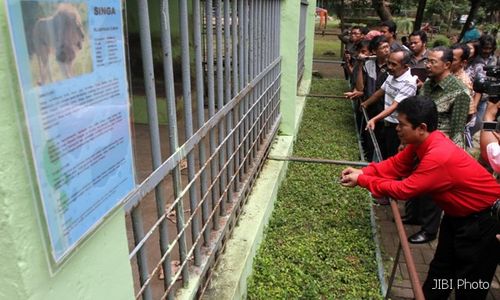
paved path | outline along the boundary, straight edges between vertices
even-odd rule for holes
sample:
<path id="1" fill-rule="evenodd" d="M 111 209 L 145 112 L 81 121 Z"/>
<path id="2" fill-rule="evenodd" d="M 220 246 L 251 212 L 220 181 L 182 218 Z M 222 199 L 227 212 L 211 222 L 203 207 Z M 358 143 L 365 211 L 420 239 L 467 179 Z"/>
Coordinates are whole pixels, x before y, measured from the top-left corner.
<path id="1" fill-rule="evenodd" d="M 386 280 L 388 282 L 393 265 L 393 260 L 396 254 L 399 242 L 397 231 L 394 223 L 390 206 L 376 206 L 375 209 L 383 259 L 386 267 Z M 413 299 L 414 297 L 410 282 L 407 266 L 402 252 L 401 251 L 400 259 L 390 296 L 391 299 Z M 432 260 L 437 243 L 437 239 L 432 242 L 418 245 L 410 244 L 410 246 L 415 264 L 421 283 L 425 280 L 430 262 Z M 500 300 L 500 266 L 498 266 L 487 300 Z M 405 225 L 406 231 L 408 236 L 418 231 L 420 226 Z M 400 210 L 403 214 L 403 203 L 400 201 Z M 450 299 L 454 299 L 453 295 Z"/>

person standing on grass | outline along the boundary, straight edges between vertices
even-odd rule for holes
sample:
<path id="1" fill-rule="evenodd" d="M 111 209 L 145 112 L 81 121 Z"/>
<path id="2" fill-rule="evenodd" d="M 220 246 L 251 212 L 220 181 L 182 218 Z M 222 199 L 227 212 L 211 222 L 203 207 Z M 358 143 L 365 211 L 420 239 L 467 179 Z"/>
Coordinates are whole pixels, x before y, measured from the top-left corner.
<path id="1" fill-rule="evenodd" d="M 401 152 L 379 163 L 373 163 L 362 169 L 348 167 L 341 172 L 341 185 L 348 187 L 360 186 L 369 190 L 375 198 L 390 197 L 403 200 L 413 198 L 422 194 L 430 194 L 433 201 L 445 212 L 440 228 L 438 244 L 423 287 L 425 299 L 447 299 L 454 288 L 456 299 L 485 299 L 500 258 L 500 244 L 496 238 L 500 231 L 500 223 L 491 215 L 491 207 L 500 196 L 500 186 L 493 177 L 477 161 L 438 130 L 438 113 L 436 103 L 426 96 L 414 96 L 401 101 L 397 108 L 399 122 L 397 128 L 398 135 L 402 142 L 407 145 Z M 415 158 L 420 162 L 415 166 Z M 445 286 L 443 282 L 452 283 Z"/>

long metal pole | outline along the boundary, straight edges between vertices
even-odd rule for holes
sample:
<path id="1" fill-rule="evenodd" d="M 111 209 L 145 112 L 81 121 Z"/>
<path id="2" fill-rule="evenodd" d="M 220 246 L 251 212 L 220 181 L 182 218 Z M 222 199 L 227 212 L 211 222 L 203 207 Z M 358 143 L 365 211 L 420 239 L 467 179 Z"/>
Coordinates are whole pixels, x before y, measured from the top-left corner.
<path id="1" fill-rule="evenodd" d="M 203 74 L 203 64 L 201 36 L 201 13 L 200 0 L 193 0 L 193 24 L 194 40 L 195 56 L 196 78 L 197 115 L 198 127 L 202 127 L 205 123 L 204 95 Z M 200 176 L 200 195 L 203 196 L 207 191 L 207 173 L 204 169 Z M 199 163 L 202 167 L 206 162 L 206 147 L 203 141 L 199 145 Z M 208 221 L 209 211 L 207 199 L 204 199 L 202 205 L 202 225 L 205 225 Z M 205 245 L 208 245 L 210 238 L 210 228 L 207 227 L 207 229 L 203 231 L 204 241 Z"/>
<path id="2" fill-rule="evenodd" d="M 231 33 L 230 22 L 235 22 L 235 20 L 231 20 L 230 15 L 230 0 L 224 0 L 224 34 L 225 56 L 224 72 L 225 84 L 225 99 L 224 104 L 228 104 L 231 100 L 232 97 L 231 92 L 231 86 L 236 84 L 236 81 L 231 83 L 231 71 L 235 72 L 231 68 L 231 51 L 230 47 L 235 47 L 231 43 Z M 229 163 L 226 171 L 228 180 L 231 178 L 234 172 L 234 160 L 230 159 L 234 150 L 234 136 L 235 135 L 231 134 L 233 125 L 233 111 L 231 110 L 226 117 L 227 132 L 230 136 L 226 145 L 227 151 L 227 159 Z M 230 194 L 233 189 L 231 187 L 225 195 L 226 202 L 230 202 L 231 200 Z M 224 190 L 226 190 L 226 185 L 224 185 Z"/>
<path id="3" fill-rule="evenodd" d="M 167 102 L 168 127 L 170 152 L 174 154 L 179 147 L 177 123 L 175 96 L 173 68 L 171 39 L 169 13 L 169 0 L 163 0 L 161 11 L 161 39 L 164 57 L 163 65 L 165 76 L 165 86 Z M 172 171 L 172 181 L 174 198 L 177 198 L 181 192 L 181 174 L 179 164 Z M 183 202 L 179 201 L 175 207 L 176 215 L 176 224 L 177 232 L 181 232 L 184 225 L 184 209 Z M 182 233 L 179 239 L 179 255 L 181 262 L 187 258 L 186 241 L 184 233 Z M 170 281 L 170 262 L 166 260 L 169 266 L 164 266 L 165 276 L 168 281 Z M 183 281 L 189 280 L 189 274 L 187 268 L 181 269 Z M 172 297 L 169 293 L 170 299 Z"/>
<path id="4" fill-rule="evenodd" d="M 222 33 L 221 14 L 222 4 L 221 0 L 216 0 L 215 14 L 216 20 L 216 24 L 217 64 L 217 68 L 216 72 L 217 76 L 217 108 L 218 110 L 222 109 L 224 105 L 224 101 L 223 66 L 223 56 Z M 225 134 L 225 127 L 224 120 L 220 120 L 218 134 L 219 145 L 223 143 L 224 138 Z M 219 170 L 223 171 L 222 169 L 225 163 L 226 157 L 226 150 L 223 145 L 219 153 Z M 226 181 L 226 176 L 224 171 L 221 177 L 219 179 L 219 187 L 220 195 L 222 198 L 222 194 L 225 189 Z M 226 208 L 225 201 L 222 201 L 219 206 L 220 210 L 220 215 L 223 216 L 226 214 Z"/>
<path id="5" fill-rule="evenodd" d="M 179 0 L 180 14 L 179 24 L 181 29 L 181 48 L 182 53 L 181 57 L 182 63 L 182 73 L 184 108 L 185 135 L 187 141 L 193 134 L 191 93 L 190 70 L 189 52 L 188 19 L 187 2 L 184 0 Z M 195 173 L 194 158 L 194 153 L 192 151 L 187 154 L 188 168 L 188 180 L 191 182 L 194 178 Z M 191 212 L 194 214 L 195 209 L 197 206 L 197 194 L 195 186 L 193 184 L 189 191 L 189 196 Z M 191 229 L 192 241 L 196 240 L 199 234 L 199 219 L 195 215 L 192 220 Z M 200 243 L 199 243 L 194 246 L 194 263 L 197 267 L 201 264 Z"/>
<path id="6" fill-rule="evenodd" d="M 207 38 L 207 68 L 208 102 L 208 115 L 210 120 L 215 114 L 215 92 L 214 85 L 215 87 L 214 72 L 214 55 L 213 51 L 214 47 L 213 34 L 213 23 L 212 25 L 213 12 L 212 1 L 205 1 L 205 14 Z M 209 131 L 210 156 L 214 154 L 216 150 L 216 138 L 215 127 Z M 218 161 L 215 159 L 210 160 L 211 182 L 216 181 L 218 170 Z M 212 209 L 216 208 L 216 203 L 219 196 L 217 183 L 211 188 Z M 219 214 L 213 214 L 213 229 L 217 230 L 219 227 Z"/>
<path id="7" fill-rule="evenodd" d="M 401 247 L 405 258 L 411 283 L 415 298 L 420 300 L 424 298 L 423 292 L 421 287 L 419 278 L 416 270 L 415 265 L 411 251 L 407 239 L 406 232 L 403 225 L 400 214 L 398 205 L 396 200 L 390 198 L 390 204 L 396 225 Z M 375 160 L 379 162 L 382 158 L 381 152 L 376 138 L 372 130 L 369 128 L 370 138 L 371 138 L 375 148 L 375 152 L 377 156 Z M 363 107 L 362 111 L 365 119 L 368 123 L 368 116 L 366 111 Z M 388 288 L 386 298 L 388 297 L 390 292 L 390 288 L 392 285 L 392 281 L 389 281 Z M 394 263 L 396 265 L 398 264 L 399 256 L 398 254 Z"/>

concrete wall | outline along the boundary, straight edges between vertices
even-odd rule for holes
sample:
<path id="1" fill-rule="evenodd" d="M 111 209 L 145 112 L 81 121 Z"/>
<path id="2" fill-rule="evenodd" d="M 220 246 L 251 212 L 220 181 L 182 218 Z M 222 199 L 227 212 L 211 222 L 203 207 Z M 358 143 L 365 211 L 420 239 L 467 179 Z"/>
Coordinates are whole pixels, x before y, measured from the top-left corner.
<path id="1" fill-rule="evenodd" d="M 5 7 L 3 1 L 0 6 L 0 121 L 0 205 L 0 264 L 1 268 L 0 281 L 0 299 L 14 300 L 19 299 L 49 299 L 53 300 L 64 299 L 134 299 L 132 274 L 129 261 L 124 212 L 120 209 L 112 216 L 91 236 L 81 245 L 63 265 L 50 267 L 46 247 L 46 238 L 36 205 L 39 200 L 27 138 L 27 131 L 23 114 L 14 61 L 7 24 Z"/>

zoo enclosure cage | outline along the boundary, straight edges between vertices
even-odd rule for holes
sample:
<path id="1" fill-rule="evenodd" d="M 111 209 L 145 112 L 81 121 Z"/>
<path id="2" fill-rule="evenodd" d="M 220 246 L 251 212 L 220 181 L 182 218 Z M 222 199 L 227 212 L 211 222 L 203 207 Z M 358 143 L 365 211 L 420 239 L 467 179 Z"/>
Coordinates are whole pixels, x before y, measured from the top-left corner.
<path id="1" fill-rule="evenodd" d="M 194 286 L 198 297 L 203 294 L 211 275 L 211 269 L 232 230 L 261 167 L 280 122 L 279 97 L 281 75 L 279 46 L 280 34 L 280 0 L 241 0 L 187 1 L 153 1 L 139 0 L 137 6 L 143 85 L 148 111 L 147 145 L 136 141 L 136 153 L 150 147 L 152 164 L 144 167 L 145 161 L 138 161 L 142 181 L 126 203 L 131 263 L 134 275 L 136 298 L 149 299 L 173 299 L 176 291 L 183 287 Z M 151 38 L 150 12 L 160 14 L 161 66 L 163 82 L 157 80 L 158 71 L 153 60 L 154 42 Z M 162 100 L 166 103 L 166 125 L 161 125 L 158 118 L 158 108 Z M 175 57 L 176 46 L 180 48 L 179 57 Z M 157 91 L 162 88 L 164 95 L 159 96 Z M 185 161 L 186 172 L 182 170 Z"/>

